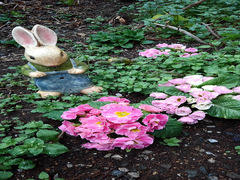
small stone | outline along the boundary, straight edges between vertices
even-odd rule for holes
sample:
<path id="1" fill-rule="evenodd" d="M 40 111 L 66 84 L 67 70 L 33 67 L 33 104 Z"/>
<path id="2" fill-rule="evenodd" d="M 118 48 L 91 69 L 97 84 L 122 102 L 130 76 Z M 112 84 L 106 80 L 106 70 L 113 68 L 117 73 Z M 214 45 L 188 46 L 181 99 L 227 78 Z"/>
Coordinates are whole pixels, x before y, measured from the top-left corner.
<path id="1" fill-rule="evenodd" d="M 147 155 L 141 154 L 138 156 L 144 159 L 144 160 L 148 160 L 149 158 Z"/>
<path id="2" fill-rule="evenodd" d="M 196 177 L 197 173 L 197 171 L 195 170 L 189 170 L 185 172 L 189 173 L 188 174 L 188 178 L 192 178 Z"/>
<path id="3" fill-rule="evenodd" d="M 83 167 L 87 166 L 84 164 L 78 164 L 77 166 Z"/>
<path id="4" fill-rule="evenodd" d="M 69 162 L 67 162 L 66 166 L 69 168 L 73 167 L 73 165 Z"/>
<path id="5" fill-rule="evenodd" d="M 114 155 L 111 157 L 112 159 L 121 160 L 123 157 L 119 155 L 115 154 L 117 155 Z"/>
<path id="6" fill-rule="evenodd" d="M 132 178 L 139 178 L 140 177 L 139 172 L 129 172 L 128 175 Z"/>
<path id="7" fill-rule="evenodd" d="M 113 170 L 111 174 L 114 176 L 119 177 L 123 175 L 124 173 L 124 172 L 117 170 Z"/>
<path id="8" fill-rule="evenodd" d="M 199 169 L 203 174 L 207 174 L 208 173 L 205 167 L 204 166 L 200 166 Z"/>
<path id="9" fill-rule="evenodd" d="M 211 158 L 207 160 L 209 161 L 207 162 L 211 163 L 215 163 L 217 161 L 212 158 Z"/>
<path id="10" fill-rule="evenodd" d="M 104 158 L 108 158 L 111 157 L 112 153 L 109 153 L 105 155 Z"/>
<path id="11" fill-rule="evenodd" d="M 240 179 L 240 174 L 238 174 L 233 172 L 229 172 L 231 173 L 227 173 L 226 176 L 227 176 L 234 179 Z"/>
<path id="12" fill-rule="evenodd" d="M 209 155 L 218 156 L 212 153 L 212 152 L 206 151 L 206 154 Z"/>
<path id="13" fill-rule="evenodd" d="M 154 153 L 153 152 L 148 150 L 144 150 L 142 153 L 142 154 L 146 154 L 146 155 Z"/>
<path id="14" fill-rule="evenodd" d="M 141 164 L 140 166 L 139 164 L 138 170 L 140 171 L 148 169 L 147 168 L 147 166 L 145 166 Z"/>
<path id="15" fill-rule="evenodd" d="M 159 173 L 156 171 L 155 171 L 151 174 L 156 175 Z"/>
<path id="16" fill-rule="evenodd" d="M 215 128 L 217 126 L 213 125 L 209 125 L 209 126 L 206 127 L 208 128 Z"/>
<path id="17" fill-rule="evenodd" d="M 119 168 L 118 167 L 119 171 L 123 172 L 127 173 L 125 172 L 129 172 L 129 170 L 128 169 L 123 167 L 124 168 Z"/>
<path id="18" fill-rule="evenodd" d="M 208 180 L 218 180 L 218 177 L 216 176 L 208 176 Z"/>
<path id="19" fill-rule="evenodd" d="M 208 134 L 209 132 L 209 134 L 213 132 L 214 131 L 207 131 Z"/>
<path id="20" fill-rule="evenodd" d="M 118 97 L 122 97 L 123 95 L 120 93 L 119 93 L 114 94 Z"/>
<path id="21" fill-rule="evenodd" d="M 170 164 L 161 164 L 160 166 L 168 170 L 169 169 L 170 169 L 172 165 Z"/>
<path id="22" fill-rule="evenodd" d="M 207 140 L 211 143 L 217 143 L 219 141 L 215 139 L 209 139 Z"/>

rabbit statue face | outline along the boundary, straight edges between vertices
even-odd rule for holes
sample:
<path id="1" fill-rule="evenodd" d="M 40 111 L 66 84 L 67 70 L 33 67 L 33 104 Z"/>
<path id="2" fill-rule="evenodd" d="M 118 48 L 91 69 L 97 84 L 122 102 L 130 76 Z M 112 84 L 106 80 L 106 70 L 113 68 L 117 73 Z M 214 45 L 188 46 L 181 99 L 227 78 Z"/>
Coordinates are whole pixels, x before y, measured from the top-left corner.
<path id="1" fill-rule="evenodd" d="M 27 60 L 30 62 L 44 66 L 50 67 L 54 66 L 58 66 L 65 62 L 67 59 L 68 61 L 68 55 L 62 50 L 55 46 L 38 46 L 36 47 L 30 47 L 25 49 L 25 54 L 24 54 Z"/>
<path id="2" fill-rule="evenodd" d="M 63 63 L 68 60 L 68 58 L 67 54 L 56 46 L 57 40 L 57 36 L 55 32 L 48 28 L 44 26 L 40 25 L 35 25 L 31 31 L 19 26 L 14 28 L 12 32 L 12 34 L 17 43 L 24 47 L 25 49 L 25 56 L 28 61 L 37 64 L 48 67 L 57 66 L 61 65 Z"/>

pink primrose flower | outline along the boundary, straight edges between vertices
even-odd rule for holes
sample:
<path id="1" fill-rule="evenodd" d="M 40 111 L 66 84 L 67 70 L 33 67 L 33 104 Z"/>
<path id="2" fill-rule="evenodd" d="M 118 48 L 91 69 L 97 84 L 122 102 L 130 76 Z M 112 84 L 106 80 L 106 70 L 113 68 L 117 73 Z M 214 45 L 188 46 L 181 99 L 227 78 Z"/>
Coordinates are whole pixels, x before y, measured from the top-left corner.
<path id="1" fill-rule="evenodd" d="M 196 48 L 186 48 L 185 51 L 186 52 L 194 53 L 198 51 Z"/>
<path id="2" fill-rule="evenodd" d="M 63 114 L 61 116 L 61 118 L 67 120 L 71 120 L 76 119 L 77 115 L 76 112 L 68 111 L 67 111 L 63 112 Z M 85 112 L 84 113 L 85 115 Z"/>
<path id="3" fill-rule="evenodd" d="M 141 104 L 139 107 L 139 108 L 149 112 L 157 113 L 161 112 L 161 109 L 155 107 L 150 105 L 145 104 Z"/>
<path id="4" fill-rule="evenodd" d="M 188 53 L 184 53 L 184 54 L 178 56 L 183 57 L 190 57 L 192 55 Z"/>
<path id="5" fill-rule="evenodd" d="M 190 108 L 188 107 L 183 107 L 185 106 L 178 108 L 175 110 L 175 114 L 179 116 L 186 116 L 190 114 L 192 112 Z"/>
<path id="6" fill-rule="evenodd" d="M 164 100 L 166 101 L 170 104 L 172 104 L 176 106 L 178 106 L 184 103 L 185 103 L 187 98 L 184 96 L 171 96 L 168 98 Z"/>
<path id="7" fill-rule="evenodd" d="M 97 116 L 101 114 L 101 110 L 97 109 L 93 109 L 87 114 L 90 116 L 94 115 Z"/>
<path id="8" fill-rule="evenodd" d="M 75 129 L 76 127 L 73 125 L 75 124 L 68 121 L 63 121 L 61 126 L 58 128 L 63 131 L 61 132 L 66 132 L 68 134 L 73 136 L 77 136 L 77 132 L 76 134 Z"/>
<path id="9" fill-rule="evenodd" d="M 78 135 L 83 139 L 87 139 L 92 137 L 93 135 L 93 131 L 91 129 L 87 128 L 83 128 L 82 126 L 77 126 L 79 127 L 76 127 L 75 131 L 77 134 Z"/>
<path id="10" fill-rule="evenodd" d="M 169 82 L 166 83 L 157 85 L 159 86 L 157 87 L 168 86 L 173 86 L 175 85 Z"/>
<path id="11" fill-rule="evenodd" d="M 216 98 L 219 94 L 214 92 L 204 91 L 194 91 L 189 94 L 191 95 L 195 98 L 197 99 L 197 103 L 210 103 L 212 99 Z"/>
<path id="12" fill-rule="evenodd" d="M 159 55 L 169 55 L 169 51 L 168 50 L 164 50 L 166 51 L 159 52 Z"/>
<path id="13" fill-rule="evenodd" d="M 106 120 L 106 119 L 102 117 L 91 116 L 87 118 L 81 118 L 80 120 L 82 124 L 81 126 L 82 128 L 91 129 L 93 133 L 94 132 L 109 132 L 110 130 L 108 126 L 109 126 L 109 124 Z"/>
<path id="14" fill-rule="evenodd" d="M 174 87 L 180 90 L 181 91 L 185 92 L 189 92 L 191 88 L 192 85 L 188 84 L 181 84 L 183 85 L 176 86 Z"/>
<path id="15" fill-rule="evenodd" d="M 165 43 L 161 43 L 163 44 L 157 44 L 156 47 L 161 48 L 168 47 L 169 45 Z"/>
<path id="16" fill-rule="evenodd" d="M 140 57 L 141 56 L 148 57 L 156 58 L 159 54 L 160 56 L 161 51 L 157 50 L 158 49 L 150 48 L 152 49 L 148 49 L 142 52 L 139 52 Z"/>
<path id="17" fill-rule="evenodd" d="M 168 82 L 172 83 L 170 84 L 179 85 L 186 84 L 186 80 L 182 78 L 177 78 L 175 79 L 169 80 Z"/>
<path id="18" fill-rule="evenodd" d="M 194 120 L 203 120 L 205 117 L 206 115 L 207 114 L 202 111 L 196 111 L 194 112 L 188 116 Z"/>
<path id="19" fill-rule="evenodd" d="M 175 113 L 175 109 L 178 107 L 170 101 L 167 101 L 167 99 L 165 100 L 156 100 L 152 101 L 152 104 L 157 107 L 161 109 L 161 111 L 167 111 L 165 112 L 169 114 L 173 114 Z"/>
<path id="20" fill-rule="evenodd" d="M 105 144 L 93 143 L 86 143 L 81 146 L 84 147 L 88 149 L 92 149 L 94 148 L 100 151 L 108 151 L 114 149 L 113 145 L 112 147 L 113 140 L 109 141 L 111 142 Z"/>
<path id="21" fill-rule="evenodd" d="M 188 124 L 195 124 L 199 121 L 193 119 L 190 117 L 182 117 L 179 119 L 177 120 L 181 122 L 181 123 Z"/>
<path id="22" fill-rule="evenodd" d="M 235 95 L 237 96 L 233 96 L 232 99 L 239 100 L 240 102 L 240 95 Z"/>
<path id="23" fill-rule="evenodd" d="M 238 93 L 240 93 L 240 86 L 233 88 L 233 92 Z"/>
<path id="24" fill-rule="evenodd" d="M 200 110 L 206 110 L 210 109 L 211 105 L 212 106 L 214 105 L 210 102 L 205 102 L 201 103 L 193 104 L 192 107 L 197 109 Z"/>
<path id="25" fill-rule="evenodd" d="M 157 99 L 163 99 L 167 98 L 168 95 L 164 93 L 163 93 L 154 92 L 150 94 L 150 97 L 155 97 Z"/>
<path id="26" fill-rule="evenodd" d="M 215 78 L 212 77 L 203 77 L 202 80 L 204 82 Z"/>
<path id="27" fill-rule="evenodd" d="M 130 101 L 128 99 L 116 97 L 102 97 L 96 101 L 107 102 L 120 103 L 120 102 L 125 103 L 130 103 Z"/>
<path id="28" fill-rule="evenodd" d="M 62 116 L 60 117 L 63 119 L 68 119 L 66 120 L 74 119 L 78 116 L 85 115 L 86 112 L 88 112 L 94 108 L 92 107 L 87 104 L 83 104 L 83 105 L 78 106 L 74 108 L 71 108 L 67 111 L 63 112 Z"/>
<path id="29" fill-rule="evenodd" d="M 172 44 L 167 47 L 178 50 L 183 50 L 187 47 L 181 44 Z"/>
<path id="30" fill-rule="evenodd" d="M 146 125 L 147 125 L 147 131 L 149 132 L 153 132 L 155 130 L 159 130 L 164 128 L 168 120 L 168 116 L 164 114 L 150 114 L 148 115 L 144 118 L 142 122 Z"/>
<path id="31" fill-rule="evenodd" d="M 106 108 L 102 107 L 102 116 L 106 118 L 109 121 L 117 124 L 126 123 L 131 123 L 136 121 L 143 115 L 140 109 L 135 108 L 131 106 L 126 106 L 119 104 L 113 104 L 113 105 L 111 108 L 110 105 Z"/>
<path id="32" fill-rule="evenodd" d="M 113 147 L 120 147 L 122 150 L 127 149 L 133 149 L 131 148 L 139 149 L 144 148 L 152 144 L 153 142 L 153 138 L 150 136 L 146 134 L 144 135 L 139 137 L 133 138 L 124 137 L 116 138 L 113 143 Z"/>
<path id="33" fill-rule="evenodd" d="M 128 137 L 135 138 L 133 137 L 141 136 L 145 134 L 146 134 L 148 128 L 147 127 L 142 125 L 138 122 L 134 122 L 136 123 L 124 124 L 119 126 L 119 128 L 117 128 L 115 133 L 119 135 L 124 135 Z"/>
<path id="34" fill-rule="evenodd" d="M 203 83 L 203 79 L 202 81 L 203 76 L 201 75 L 191 75 L 189 76 L 185 76 L 184 79 L 185 79 L 187 84 L 195 85 L 195 86 L 199 85 Z"/>
<path id="35" fill-rule="evenodd" d="M 223 94 L 232 93 L 233 91 L 234 90 L 230 90 L 224 86 L 217 86 L 213 88 L 214 92 L 218 93 L 219 94 Z"/>
<path id="36" fill-rule="evenodd" d="M 192 53 L 191 56 L 200 55 L 202 54 L 200 53 Z"/>

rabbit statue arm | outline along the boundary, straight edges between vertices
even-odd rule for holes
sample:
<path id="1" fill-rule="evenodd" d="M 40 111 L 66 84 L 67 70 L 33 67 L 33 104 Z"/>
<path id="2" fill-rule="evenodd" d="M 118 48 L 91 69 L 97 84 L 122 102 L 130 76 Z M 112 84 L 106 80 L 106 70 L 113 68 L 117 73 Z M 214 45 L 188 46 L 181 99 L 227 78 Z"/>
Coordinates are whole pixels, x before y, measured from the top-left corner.
<path id="1" fill-rule="evenodd" d="M 27 64 L 23 66 L 22 65 L 21 71 L 24 75 L 35 78 L 43 77 L 46 76 L 46 73 L 40 71 L 36 71 L 32 70 Z"/>
<path id="2" fill-rule="evenodd" d="M 74 67 L 68 70 L 68 73 L 73 74 L 80 74 L 84 73 L 89 69 L 87 64 L 83 62 L 74 60 L 76 64 L 76 67 Z"/>

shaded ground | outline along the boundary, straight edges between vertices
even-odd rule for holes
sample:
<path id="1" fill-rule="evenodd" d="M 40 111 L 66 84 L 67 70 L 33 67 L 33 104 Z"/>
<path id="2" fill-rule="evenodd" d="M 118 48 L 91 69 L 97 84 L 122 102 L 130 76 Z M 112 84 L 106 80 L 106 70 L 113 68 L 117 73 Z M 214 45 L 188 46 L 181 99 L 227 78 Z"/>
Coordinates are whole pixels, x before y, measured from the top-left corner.
<path id="1" fill-rule="evenodd" d="M 47 172 L 51 177 L 51 179 L 58 177 L 70 180 L 91 179 L 132 179 L 136 178 L 153 180 L 158 179 L 209 179 L 213 180 L 220 179 L 240 179 L 240 157 L 233 148 L 239 144 L 239 137 L 240 121 L 234 120 L 230 121 L 211 118 L 207 118 L 194 126 L 184 126 L 184 133 L 178 138 L 182 141 L 179 147 L 171 147 L 162 145 L 156 140 L 154 144 L 145 149 L 139 150 L 133 150 L 128 153 L 119 149 L 106 152 L 85 149 L 80 146 L 86 141 L 75 137 L 64 135 L 60 142 L 68 147 L 70 151 L 54 159 L 44 155 L 33 158 L 37 165 L 35 169 L 26 171 L 15 169 L 13 179 L 25 179 L 30 178 L 37 179 L 38 174 L 43 171 Z M 84 43 L 85 38 L 78 33 L 82 33 L 86 36 L 95 32 L 87 28 L 88 24 L 83 20 L 87 18 L 94 18 L 99 15 L 106 18 L 106 23 L 113 17 L 122 6 L 130 4 L 130 2 L 108 1 L 107 0 L 101 1 L 98 0 L 82 1 L 75 6 L 70 7 L 59 4 L 55 5 L 58 1 L 48 1 L 44 0 L 40 1 L 30 1 L 14 0 L 9 3 L 3 4 L 1 9 L 2 13 L 17 11 L 26 16 L 21 18 L 17 18 L 21 20 L 21 26 L 31 29 L 35 24 L 40 24 L 45 25 L 51 28 L 58 34 L 59 38 L 70 39 L 77 43 Z M 9 45 L 0 47 L 0 57 L 1 75 L 15 71 L 7 69 L 9 67 L 22 65 L 27 62 L 22 60 L 24 49 Z M 13 117 L 18 117 L 27 122 L 33 120 L 41 120 L 55 127 L 59 126 L 62 122 L 54 121 L 42 117 L 41 114 L 32 114 L 30 105 L 25 103 L 23 109 L 13 113 L 6 117 L 0 116 L 0 119 L 10 119 Z M 0 24 L 1 29 L 0 34 L 1 40 L 11 40 L 11 30 L 20 23 L 12 19 L 11 21 Z M 23 87 L 19 87 L 9 88 L 7 87 L 0 90 L 3 93 L 11 94 L 32 93 Z M 137 48 L 128 50 L 123 55 L 131 58 L 136 56 Z M 131 95 L 124 95 L 132 101 L 145 98 L 140 94 L 135 94 Z M 59 46 L 69 53 L 73 49 L 67 45 L 68 43 L 60 43 Z M 131 17 L 122 15 L 131 23 Z M 213 139 L 218 141 L 210 142 Z M 145 47 L 136 47 L 142 49 Z"/>

